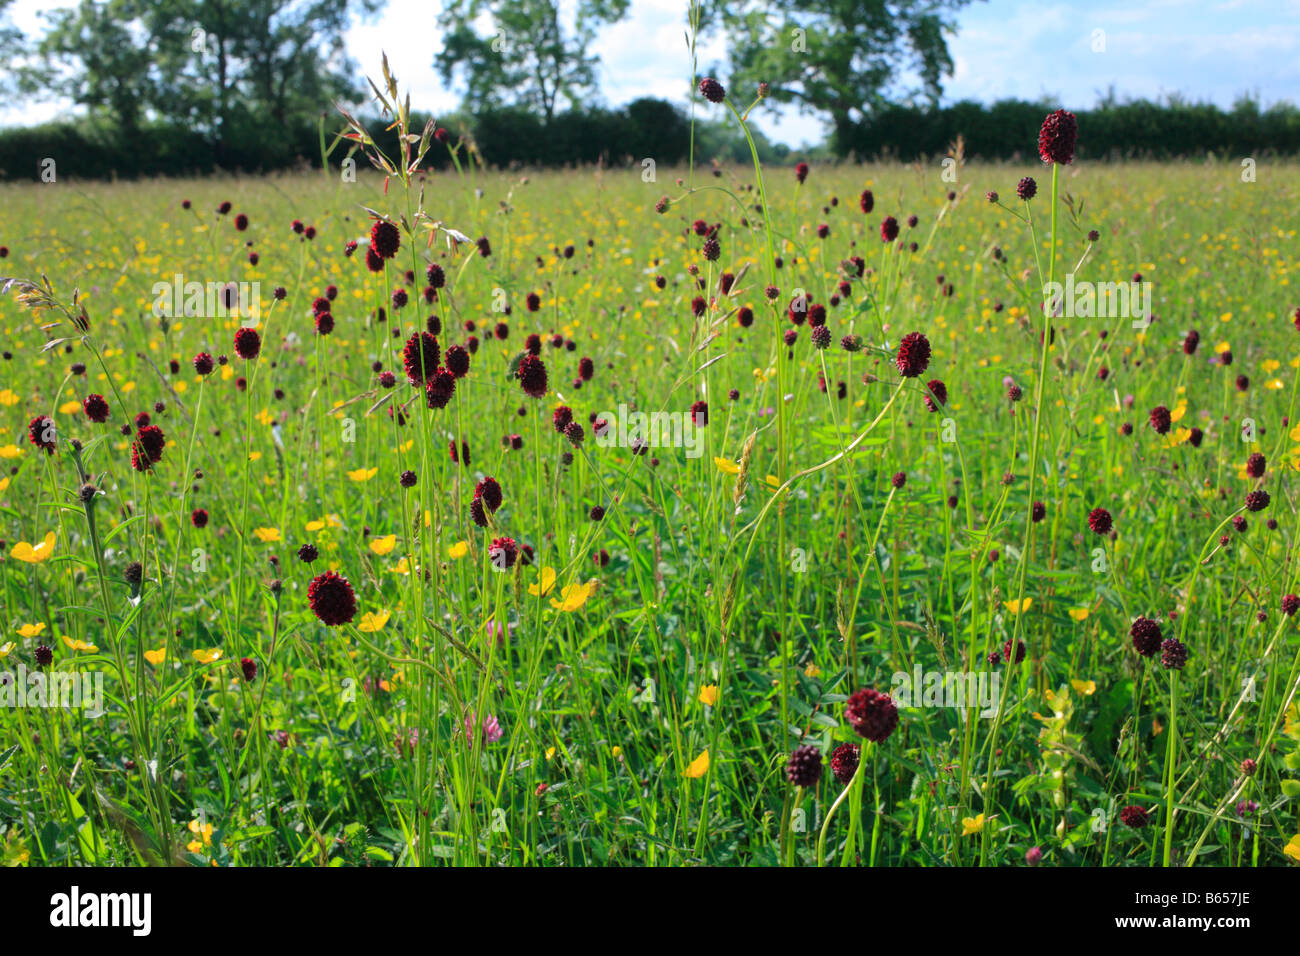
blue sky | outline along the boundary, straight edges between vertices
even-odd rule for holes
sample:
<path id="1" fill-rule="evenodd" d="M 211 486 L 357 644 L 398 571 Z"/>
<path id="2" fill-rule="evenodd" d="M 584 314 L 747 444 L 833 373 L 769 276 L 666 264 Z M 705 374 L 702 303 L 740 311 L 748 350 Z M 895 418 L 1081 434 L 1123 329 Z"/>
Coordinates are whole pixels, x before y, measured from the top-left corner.
<path id="1" fill-rule="evenodd" d="M 1047 97 L 1070 109 L 1089 107 L 1112 86 L 1119 96 L 1157 97 L 1171 93 L 1228 106 L 1241 94 L 1254 93 L 1266 103 L 1300 98 L 1300 0 L 1152 0 L 1130 3 L 1038 0 L 978 0 L 957 14 L 958 33 L 949 40 L 956 73 L 945 81 L 945 100 Z M 594 48 L 603 61 L 600 73 L 603 98 L 612 106 L 648 94 L 684 102 L 690 65 L 684 37 L 686 0 L 633 0 L 629 18 L 600 32 Z M 353 27 L 348 36 L 349 53 L 363 70 L 377 75 L 380 51 L 385 51 L 400 81 L 411 88 L 413 103 L 438 113 L 455 107 L 458 92 L 444 88 L 432 66 L 432 54 L 439 47 L 438 0 L 390 0 L 379 19 Z M 759 113 L 757 123 L 771 138 L 795 146 L 820 140 L 824 129 L 817 118 L 788 111 Z M 67 103 L 13 104 L 0 110 L 0 123 L 11 124 L 48 119 L 67 109 Z M 73 0 L 16 0 L 11 19 L 27 30 L 36 29 L 40 11 L 71 4 Z M 699 50 L 702 71 L 725 62 L 726 37 L 714 37 Z"/>

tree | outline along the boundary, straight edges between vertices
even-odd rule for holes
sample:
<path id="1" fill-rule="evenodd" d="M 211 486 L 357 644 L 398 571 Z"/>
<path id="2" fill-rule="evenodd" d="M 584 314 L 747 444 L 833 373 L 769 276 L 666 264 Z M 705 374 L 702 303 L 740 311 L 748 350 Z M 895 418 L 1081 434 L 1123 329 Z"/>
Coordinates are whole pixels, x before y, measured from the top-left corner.
<path id="1" fill-rule="evenodd" d="M 57 10 L 47 14 L 51 25 L 36 47 L 43 60 L 41 68 L 27 68 L 21 79 L 25 92 L 43 91 L 64 96 L 94 113 L 107 113 L 127 136 L 135 132 L 154 98 L 153 45 L 150 38 L 131 28 L 143 12 L 137 0 L 111 0 L 101 3 L 83 0 L 77 7 Z"/>
<path id="2" fill-rule="evenodd" d="M 833 126 L 836 144 L 848 143 L 853 126 L 887 101 L 887 94 L 898 92 L 900 74 L 911 69 L 922 82 L 918 93 L 934 103 L 942 92 L 942 78 L 952 73 L 953 65 L 945 37 L 954 29 L 949 16 L 971 0 L 744 0 L 738 3 L 720 2 L 711 22 L 724 25 L 733 44 L 731 86 L 737 90 L 753 91 L 759 82 L 768 81 L 774 102 L 795 104 L 803 111 L 827 115 Z"/>
<path id="3" fill-rule="evenodd" d="M 466 104 L 474 114 L 508 105 L 520 105 L 542 116 L 547 125 L 553 121 L 558 100 L 562 98 L 572 106 L 585 105 L 595 89 L 595 68 L 599 58 L 588 54 L 597 26 L 615 22 L 625 16 L 629 0 L 579 0 L 574 26 L 569 31 L 562 22 L 558 0 L 449 0 L 443 15 L 452 24 L 434 61 L 444 81 L 450 84 L 459 72 L 465 86 Z M 473 24 L 485 16 L 491 20 L 491 33 L 478 33 Z"/>
<path id="4" fill-rule="evenodd" d="M 355 100 L 363 92 L 350 63 L 343 55 L 343 36 L 355 15 L 375 12 L 381 0 L 82 0 L 77 7 L 49 13 L 50 27 L 36 48 L 44 59 L 42 71 L 28 71 L 27 87 L 65 96 L 97 113 L 107 113 L 124 133 L 134 132 L 145 118 L 155 118 L 200 131 L 212 139 L 219 156 L 237 126 L 245 139 L 256 139 L 256 133 L 306 122 L 339 99 Z"/>

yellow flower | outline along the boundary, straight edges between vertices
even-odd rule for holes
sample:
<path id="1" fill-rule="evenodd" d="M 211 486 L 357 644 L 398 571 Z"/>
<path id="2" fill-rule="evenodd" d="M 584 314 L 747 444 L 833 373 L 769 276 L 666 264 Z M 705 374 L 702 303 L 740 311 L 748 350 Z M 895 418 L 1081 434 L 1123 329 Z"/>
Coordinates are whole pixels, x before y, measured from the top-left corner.
<path id="1" fill-rule="evenodd" d="M 545 752 L 545 759 L 549 761 L 553 759 L 556 753 L 556 748 L 553 746 L 548 748 Z"/>
<path id="2" fill-rule="evenodd" d="M 725 458 L 715 456 L 714 461 L 717 468 L 725 473 L 732 475 L 738 474 L 740 465 Z"/>
<path id="3" fill-rule="evenodd" d="M 269 426 L 275 421 L 275 417 L 266 409 L 262 409 L 255 417 L 258 422 L 265 427 Z"/>
<path id="4" fill-rule="evenodd" d="M 1071 686 L 1078 692 L 1086 696 L 1092 695 L 1096 690 L 1096 685 L 1094 681 L 1089 680 L 1071 679 Z"/>
<path id="5" fill-rule="evenodd" d="M 223 655 L 221 649 L 209 649 L 211 650 L 201 651 L 197 650 L 192 652 L 193 659 L 200 663 L 205 664 L 214 662 L 220 659 Z"/>
<path id="6" fill-rule="evenodd" d="M 305 527 L 307 531 L 312 532 L 322 530 L 325 526 L 325 520 L 314 520 L 308 522 Z"/>
<path id="7" fill-rule="evenodd" d="M 706 750 L 691 762 L 684 772 L 684 775 L 688 778 L 698 778 L 702 777 L 707 773 L 710 764 L 708 751 Z"/>
<path id="8" fill-rule="evenodd" d="M 805 675 L 810 678 L 816 678 L 822 675 L 821 669 L 814 663 L 810 662 L 805 669 Z"/>
<path id="9" fill-rule="evenodd" d="M 96 645 L 88 643 L 80 639 L 71 639 L 66 635 L 62 635 L 61 637 L 66 646 L 73 651 L 85 651 L 91 653 L 95 653 L 99 650 Z"/>
<path id="10" fill-rule="evenodd" d="M 1033 597 L 1026 597 L 1022 599 L 1003 601 L 1004 605 L 1010 614 L 1018 614 L 1029 609 L 1033 603 Z"/>
<path id="11" fill-rule="evenodd" d="M 15 392 L 7 388 L 0 391 L 0 405 L 8 406 L 12 406 L 19 403 L 21 399 Z"/>
<path id="12" fill-rule="evenodd" d="M 211 823 L 203 823 L 202 825 L 198 819 L 192 819 L 188 825 L 188 829 L 197 838 L 201 837 L 201 844 L 198 838 L 191 842 L 187 848 L 193 852 L 197 852 L 201 849 L 203 845 L 211 845 L 212 841 L 212 835 L 214 828 Z"/>
<path id="13" fill-rule="evenodd" d="M 364 633 L 373 633 L 382 629 L 390 618 L 391 614 L 389 610 L 385 609 L 378 612 L 367 612 L 363 613 L 361 621 L 358 626 L 358 630 Z"/>
<path id="14" fill-rule="evenodd" d="M 165 661 L 166 654 L 166 647 L 155 650 L 146 650 L 144 653 L 145 659 L 152 665 L 156 667 Z"/>
<path id="15" fill-rule="evenodd" d="M 50 531 L 45 536 L 42 542 L 34 546 L 25 541 L 20 541 L 11 549 L 10 556 L 26 563 L 40 563 L 46 560 L 52 554 L 57 535 L 55 531 Z"/>
<path id="16" fill-rule="evenodd" d="M 10 481 L 10 476 L 5 476 L 2 478 L 0 478 L 0 492 L 5 491 L 9 487 Z"/>
<path id="17" fill-rule="evenodd" d="M 355 482 L 365 482 L 377 474 L 377 467 L 367 469 L 363 467 L 358 469 L 347 472 L 348 478 Z"/>
<path id="18" fill-rule="evenodd" d="M 1285 855 L 1300 862 L 1300 833 L 1289 841 L 1283 851 Z"/>
<path id="19" fill-rule="evenodd" d="M 279 542 L 281 539 L 278 529 L 261 527 L 254 529 L 254 534 L 258 539 L 264 543 L 270 543 Z"/>
<path id="20" fill-rule="evenodd" d="M 76 414 L 82 411 L 82 406 L 80 402 L 76 400 L 70 400 L 62 404 L 58 407 L 58 411 L 62 414 Z"/>
<path id="21" fill-rule="evenodd" d="M 0 645 L 0 660 L 4 659 L 18 646 L 13 642 L 9 642 L 3 645 Z"/>
<path id="22" fill-rule="evenodd" d="M 1069 617 L 1077 622 L 1081 622 L 1087 619 L 1090 613 L 1089 609 L 1085 607 L 1086 608 L 1073 608 L 1068 610 Z"/>
<path id="23" fill-rule="evenodd" d="M 975 817 L 965 817 L 962 821 L 962 836 L 968 836 L 981 833 L 985 824 L 985 815 L 981 813 Z"/>
<path id="24" fill-rule="evenodd" d="M 553 587 L 556 579 L 556 572 L 554 568 L 550 567 L 543 567 L 540 572 L 540 591 L 538 585 L 534 584 L 528 585 L 528 591 L 530 595 L 537 596 L 543 596 L 549 593 Z"/>
<path id="25" fill-rule="evenodd" d="M 44 622 L 32 624 L 24 624 L 18 629 L 18 633 L 25 638 L 33 638 L 38 636 L 44 631 L 46 626 Z"/>
<path id="26" fill-rule="evenodd" d="M 702 687 L 699 696 L 699 701 L 707 706 L 715 706 L 717 702 L 719 694 L 719 689 L 717 684 L 710 684 Z"/>
<path id="27" fill-rule="evenodd" d="M 461 541 L 450 546 L 448 552 L 449 556 L 453 559 L 458 559 L 464 557 L 469 551 L 469 545 L 467 541 Z"/>
<path id="28" fill-rule="evenodd" d="M 557 601 L 553 598 L 549 599 L 552 607 L 563 611 L 570 612 L 580 610 L 597 587 L 594 579 L 584 584 L 576 584 L 566 585 L 561 592 L 561 601 Z"/>
<path id="29" fill-rule="evenodd" d="M 0 458 L 7 459 L 15 458 L 23 454 L 23 450 L 14 444 L 9 444 L 4 446 L 0 446 Z"/>
<path id="30" fill-rule="evenodd" d="M 402 556 L 396 566 L 392 570 L 393 573 L 405 575 L 409 575 L 410 571 L 406 556 Z"/>
<path id="31" fill-rule="evenodd" d="M 384 537 L 371 540 L 369 544 L 370 550 L 376 554 L 381 556 L 389 554 L 394 548 L 396 543 L 396 534 L 390 534 Z"/>

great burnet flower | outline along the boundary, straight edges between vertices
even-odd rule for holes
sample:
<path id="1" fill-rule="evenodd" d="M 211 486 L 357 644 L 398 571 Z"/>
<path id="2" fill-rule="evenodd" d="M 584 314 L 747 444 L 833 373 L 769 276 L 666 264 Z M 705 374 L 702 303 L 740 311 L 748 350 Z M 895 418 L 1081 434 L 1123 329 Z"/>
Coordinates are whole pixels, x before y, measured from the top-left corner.
<path id="1" fill-rule="evenodd" d="M 308 597 L 310 608 L 320 621 L 327 626 L 340 626 L 349 622 L 354 618 L 356 611 L 356 603 L 354 591 L 348 580 L 333 571 L 328 571 L 314 578 L 308 586 Z"/>
<path id="2" fill-rule="evenodd" d="M 1058 109 L 1046 117 L 1041 127 L 1038 142 L 1040 156 L 1045 163 L 1068 164 L 1072 162 L 1077 140 L 1077 122 L 1074 115 L 1062 109 Z"/>
<path id="3" fill-rule="evenodd" d="M 393 223 L 380 219 L 373 224 L 370 235 L 370 248 L 381 259 L 394 258 L 400 246 L 400 231 Z"/>
<path id="4" fill-rule="evenodd" d="M 863 688 L 853 693 L 845 704 L 845 718 L 858 735 L 878 743 L 883 742 L 893 733 L 898 723 L 897 706 L 891 697 L 872 688 Z"/>
<path id="5" fill-rule="evenodd" d="M 1088 516 L 1088 522 L 1090 530 L 1099 535 L 1104 535 L 1110 532 L 1113 526 L 1113 520 L 1109 511 L 1099 507 L 1091 510 Z"/>
<path id="6" fill-rule="evenodd" d="M 794 749 L 789 758 L 786 767 L 786 775 L 789 782 L 796 786 L 805 787 L 815 786 L 820 780 L 822 773 L 822 756 L 820 750 L 812 745 L 802 745 Z"/>
<path id="7" fill-rule="evenodd" d="M 427 332 L 418 332 L 412 334 L 403 348 L 403 366 L 409 382 L 416 385 L 422 384 L 432 379 L 439 367 L 441 352 L 437 339 Z"/>
<path id="8" fill-rule="evenodd" d="M 929 364 L 931 353 L 930 343 L 924 334 L 920 332 L 911 332 L 904 336 L 899 344 L 895 360 L 899 373 L 905 377 L 917 377 L 925 371 Z"/>
<path id="9" fill-rule="evenodd" d="M 1140 616 L 1131 624 L 1130 635 L 1133 646 L 1137 653 L 1144 657 L 1152 657 L 1160 648 L 1163 638 L 1161 627 L 1157 621 Z"/>

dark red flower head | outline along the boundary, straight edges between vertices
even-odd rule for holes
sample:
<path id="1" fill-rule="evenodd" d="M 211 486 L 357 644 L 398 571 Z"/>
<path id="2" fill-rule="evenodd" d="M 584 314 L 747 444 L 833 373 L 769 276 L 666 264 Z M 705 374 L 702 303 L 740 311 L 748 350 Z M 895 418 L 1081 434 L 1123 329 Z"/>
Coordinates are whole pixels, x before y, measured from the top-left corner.
<path id="1" fill-rule="evenodd" d="M 486 476 L 476 484 L 474 494 L 475 498 L 481 498 L 489 511 L 494 512 L 498 510 L 503 502 L 503 493 L 500 485 L 496 479 L 490 476 Z"/>
<path id="2" fill-rule="evenodd" d="M 799 184 L 803 184 L 809 175 L 810 169 L 809 165 L 802 161 L 796 164 L 795 171 L 796 179 Z"/>
<path id="3" fill-rule="evenodd" d="M 1149 415 L 1149 425 L 1159 434 L 1165 434 L 1169 432 L 1172 424 L 1172 419 L 1170 410 L 1165 405 L 1159 405 L 1152 409 Z"/>
<path id="4" fill-rule="evenodd" d="M 1293 617 L 1300 608 L 1300 597 L 1295 594 L 1287 594 L 1281 600 L 1281 610 L 1284 615 Z"/>
<path id="5" fill-rule="evenodd" d="M 403 349 L 403 364 L 408 381 L 416 385 L 432 380 L 439 366 L 441 351 L 436 337 L 425 331 L 411 334 Z"/>
<path id="6" fill-rule="evenodd" d="M 1140 616 L 1132 624 L 1130 630 L 1130 637 L 1134 648 L 1142 657 L 1152 657 L 1160 648 L 1163 637 L 1161 627 L 1157 621 Z"/>
<path id="7" fill-rule="evenodd" d="M 445 368 L 440 367 L 435 369 L 425 387 L 427 407 L 431 409 L 441 409 L 447 405 L 454 394 L 456 379 L 452 372 Z"/>
<path id="8" fill-rule="evenodd" d="M 1088 521 L 1089 527 L 1095 534 L 1102 535 L 1108 534 L 1111 530 L 1113 526 L 1112 516 L 1108 510 L 1099 507 L 1091 510 L 1088 516 Z"/>
<path id="9" fill-rule="evenodd" d="M 865 214 L 871 213 L 874 207 L 874 197 L 872 191 L 868 189 L 863 191 L 860 195 L 859 200 L 859 204 L 861 211 Z"/>
<path id="10" fill-rule="evenodd" d="M 573 419 L 572 410 L 567 406 L 562 405 L 553 410 L 552 423 L 557 433 L 563 434 L 567 426 Z"/>
<path id="11" fill-rule="evenodd" d="M 333 571 L 328 571 L 312 579 L 308 588 L 308 598 L 311 609 L 320 621 L 327 626 L 340 626 L 349 622 L 354 618 L 356 611 L 356 602 L 353 588 L 346 578 Z"/>
<path id="12" fill-rule="evenodd" d="M 898 725 L 898 713 L 896 704 L 890 696 L 870 688 L 864 688 L 852 693 L 845 706 L 845 718 L 858 735 L 878 743 L 885 742 Z"/>
<path id="13" fill-rule="evenodd" d="M 1121 822 L 1126 826 L 1135 829 L 1139 829 L 1146 826 L 1148 822 L 1148 812 L 1144 807 L 1130 805 L 1122 808 L 1120 815 Z"/>
<path id="14" fill-rule="evenodd" d="M 106 421 L 109 415 L 109 405 L 101 394 L 89 394 L 83 401 L 83 411 L 92 422 L 99 423 Z"/>
<path id="15" fill-rule="evenodd" d="M 251 683 L 255 681 L 257 674 L 257 662 L 250 658 L 245 657 L 240 660 L 241 671 L 246 682 Z"/>
<path id="16" fill-rule="evenodd" d="M 29 441 L 48 454 L 53 454 L 57 446 L 57 431 L 54 421 L 50 416 L 42 415 L 32 419 L 29 424 Z"/>
<path id="17" fill-rule="evenodd" d="M 887 242 L 893 242 L 898 236 L 900 227 L 896 218 L 892 216 L 887 216 L 882 222 L 880 228 L 880 233 L 882 241 Z"/>
<path id="18" fill-rule="evenodd" d="M 1077 140 L 1077 122 L 1074 114 L 1059 109 L 1046 117 L 1040 129 L 1038 144 L 1040 156 L 1045 163 L 1071 164 Z"/>
<path id="19" fill-rule="evenodd" d="M 211 373 L 214 367 L 214 360 L 211 354 L 204 352 L 200 352 L 193 357 L 193 366 L 198 375 L 205 376 Z"/>
<path id="20" fill-rule="evenodd" d="M 488 550 L 489 559 L 494 567 L 499 570 L 503 570 L 513 567 L 518 556 L 518 549 L 514 539 L 507 537 L 501 537 L 493 540 Z"/>
<path id="21" fill-rule="evenodd" d="M 543 361 L 539 357 L 529 354 L 525 354 L 519 363 L 516 374 L 525 393 L 534 398 L 541 398 L 547 393 L 548 387 L 547 369 Z"/>
<path id="22" fill-rule="evenodd" d="M 710 102 L 715 104 L 720 103 L 724 100 L 726 95 L 725 88 L 715 79 L 711 77 L 706 77 L 700 81 L 699 88 L 702 95 Z"/>
<path id="23" fill-rule="evenodd" d="M 370 234 L 370 248 L 380 259 L 389 259 L 395 256 L 400 246 L 400 232 L 397 226 L 385 220 L 378 220 L 373 224 Z"/>
<path id="24" fill-rule="evenodd" d="M 468 352 L 463 346 L 453 345 L 446 350 L 445 358 L 446 368 L 457 378 L 462 378 L 467 375 L 470 368 L 470 357 Z"/>
<path id="25" fill-rule="evenodd" d="M 911 332 L 904 336 L 900 342 L 896 356 L 896 365 L 901 375 L 909 378 L 918 376 L 924 372 L 929 364 L 931 353 L 930 343 L 924 334 L 919 332 Z"/>
<path id="26" fill-rule="evenodd" d="M 1017 183 L 1017 197 L 1023 201 L 1029 201 L 1036 195 L 1037 187 L 1035 180 L 1030 177 L 1024 177 Z"/>
<path id="27" fill-rule="evenodd" d="M 833 775 L 843 785 L 847 785 L 852 779 L 857 769 L 860 758 L 860 747 L 854 744 L 844 743 L 835 748 L 831 756 L 831 767 Z"/>
<path id="28" fill-rule="evenodd" d="M 1245 497 L 1245 503 L 1247 510 L 1254 512 L 1258 512 L 1267 508 L 1271 500 L 1268 492 L 1264 490 L 1260 489 L 1248 493 Z"/>
<path id="29" fill-rule="evenodd" d="M 818 783 L 822 775 L 822 758 L 821 751 L 813 745 L 803 745 L 795 748 L 788 760 L 786 767 L 786 775 L 789 782 L 795 786 L 804 787 L 813 787 Z"/>
<path id="30" fill-rule="evenodd" d="M 1256 479 L 1263 478 L 1266 468 L 1266 457 L 1262 454 L 1257 452 L 1250 455 L 1246 463 L 1245 469 L 1249 477 Z"/>
<path id="31" fill-rule="evenodd" d="M 1175 638 L 1168 638 L 1161 643 L 1161 663 L 1167 669 L 1182 669 L 1186 662 L 1188 654 L 1186 646 Z"/>
<path id="32" fill-rule="evenodd" d="M 259 355 L 261 346 L 261 338 L 257 330 L 246 327 L 240 327 L 236 332 L 234 338 L 234 350 L 240 357 L 250 361 L 254 359 Z"/>
<path id="33" fill-rule="evenodd" d="M 933 413 L 939 411 L 939 406 L 947 406 L 948 396 L 945 384 L 940 380 L 934 379 L 926 383 L 929 394 L 924 395 L 925 404 L 929 411 Z"/>

